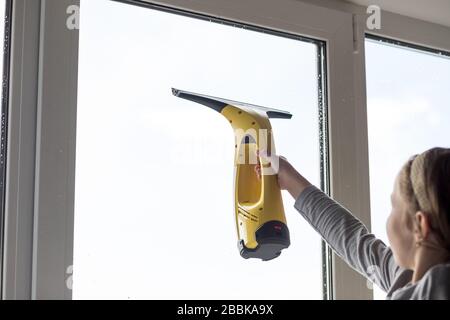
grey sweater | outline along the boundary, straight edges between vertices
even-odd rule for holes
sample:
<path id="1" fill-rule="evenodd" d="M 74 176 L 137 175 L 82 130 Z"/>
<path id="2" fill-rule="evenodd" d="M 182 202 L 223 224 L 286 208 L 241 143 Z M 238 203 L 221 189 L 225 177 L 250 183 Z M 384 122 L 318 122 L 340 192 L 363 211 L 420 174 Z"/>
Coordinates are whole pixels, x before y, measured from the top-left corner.
<path id="1" fill-rule="evenodd" d="M 329 197 L 315 186 L 308 186 L 297 198 L 294 206 L 331 247 L 335 253 L 361 274 L 372 281 L 387 293 L 386 299 L 450 299 L 450 263 L 436 265 L 428 270 L 421 280 L 412 285 L 412 271 L 399 267 L 395 262 L 391 249 L 369 232 L 362 222 L 356 218 L 344 207 Z"/>

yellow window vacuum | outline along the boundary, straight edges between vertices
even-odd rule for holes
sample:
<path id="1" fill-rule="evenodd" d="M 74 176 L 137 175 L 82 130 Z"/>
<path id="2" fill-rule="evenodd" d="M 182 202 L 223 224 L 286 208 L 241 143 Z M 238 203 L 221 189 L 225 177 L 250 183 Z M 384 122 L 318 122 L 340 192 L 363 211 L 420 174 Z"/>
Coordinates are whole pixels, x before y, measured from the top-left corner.
<path id="1" fill-rule="evenodd" d="M 210 96 L 185 91 L 172 88 L 172 93 L 178 97 L 202 104 L 222 114 L 230 122 L 235 134 L 234 189 L 235 216 L 238 238 L 238 247 L 240 254 L 243 258 L 259 258 L 265 261 L 278 257 L 283 249 L 288 248 L 290 244 L 289 232 L 285 216 L 281 193 L 276 174 L 276 168 L 278 164 L 264 162 L 258 154 L 258 150 L 266 150 L 268 154 L 276 154 L 272 130 L 269 118 L 276 118 L 289 119 L 293 116 L 288 112 Z M 259 178 L 255 169 L 255 165 L 260 165 L 262 174 Z"/>

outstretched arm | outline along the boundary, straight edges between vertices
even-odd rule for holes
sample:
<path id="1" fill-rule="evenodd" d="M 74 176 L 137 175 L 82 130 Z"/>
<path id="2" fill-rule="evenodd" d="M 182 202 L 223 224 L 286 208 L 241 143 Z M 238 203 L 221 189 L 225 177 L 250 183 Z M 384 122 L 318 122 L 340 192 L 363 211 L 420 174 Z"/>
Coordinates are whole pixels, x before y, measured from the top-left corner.
<path id="1" fill-rule="evenodd" d="M 338 255 L 354 269 L 375 283 L 386 292 L 391 285 L 398 268 L 394 260 L 391 249 L 369 232 L 362 222 L 353 216 L 351 212 L 309 182 L 283 157 L 269 156 L 262 151 L 261 157 L 270 162 L 278 164 L 278 179 L 281 189 L 287 190 L 295 200 L 294 206 L 307 221 L 322 237 Z M 260 174 L 259 167 L 256 171 Z"/>

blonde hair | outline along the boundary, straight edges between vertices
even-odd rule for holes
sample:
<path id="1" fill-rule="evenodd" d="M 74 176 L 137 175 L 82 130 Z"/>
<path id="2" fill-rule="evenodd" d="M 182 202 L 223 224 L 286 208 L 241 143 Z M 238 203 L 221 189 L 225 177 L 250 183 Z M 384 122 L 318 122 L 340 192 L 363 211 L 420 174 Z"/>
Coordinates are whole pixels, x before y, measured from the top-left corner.
<path id="1" fill-rule="evenodd" d="M 440 247 L 450 250 L 450 149 L 446 148 L 433 148 L 424 152 L 409 159 L 400 171 L 399 182 L 399 190 L 401 195 L 407 203 L 409 213 L 412 218 L 417 211 L 421 211 L 429 215 L 430 219 L 431 228 L 436 235 L 438 239 Z M 410 225 L 415 223 L 415 219 L 408 219 Z"/>

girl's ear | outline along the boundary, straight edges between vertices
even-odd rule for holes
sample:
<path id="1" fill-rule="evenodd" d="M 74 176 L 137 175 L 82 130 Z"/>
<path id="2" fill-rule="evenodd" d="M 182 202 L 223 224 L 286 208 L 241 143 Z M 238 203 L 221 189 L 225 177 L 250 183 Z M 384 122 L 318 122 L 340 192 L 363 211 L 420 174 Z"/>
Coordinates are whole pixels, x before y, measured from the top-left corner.
<path id="1" fill-rule="evenodd" d="M 421 211 L 417 211 L 415 215 L 415 228 L 414 232 L 416 240 L 417 241 L 421 241 L 427 238 L 431 230 L 431 223 L 430 219 L 428 215 Z"/>

